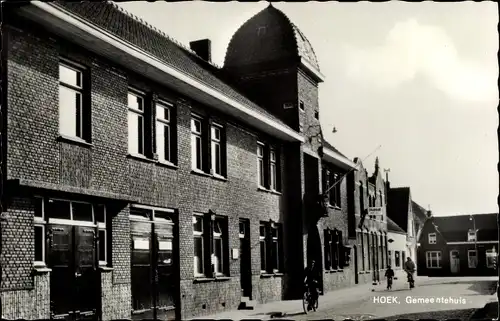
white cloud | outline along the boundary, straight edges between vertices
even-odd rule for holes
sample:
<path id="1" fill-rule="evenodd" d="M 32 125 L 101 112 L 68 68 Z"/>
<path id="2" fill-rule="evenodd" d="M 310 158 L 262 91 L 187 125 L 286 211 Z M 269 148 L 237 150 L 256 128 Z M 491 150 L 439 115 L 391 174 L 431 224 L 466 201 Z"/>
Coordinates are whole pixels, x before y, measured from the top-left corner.
<path id="1" fill-rule="evenodd" d="M 492 61 L 483 64 L 461 58 L 452 40 L 443 29 L 439 27 L 419 24 L 414 18 L 403 22 L 397 22 L 388 34 L 385 42 L 382 46 L 369 48 L 355 48 L 351 46 L 345 46 L 346 69 L 348 76 L 354 79 L 371 83 L 384 88 L 394 88 L 404 82 L 412 80 L 417 74 L 423 75 L 439 89 L 455 99 L 473 101 L 495 101 L 498 97 L 497 85 L 498 73 L 496 54 L 491 56 Z M 487 68 L 488 63 L 491 67 L 494 61 L 495 68 Z"/>

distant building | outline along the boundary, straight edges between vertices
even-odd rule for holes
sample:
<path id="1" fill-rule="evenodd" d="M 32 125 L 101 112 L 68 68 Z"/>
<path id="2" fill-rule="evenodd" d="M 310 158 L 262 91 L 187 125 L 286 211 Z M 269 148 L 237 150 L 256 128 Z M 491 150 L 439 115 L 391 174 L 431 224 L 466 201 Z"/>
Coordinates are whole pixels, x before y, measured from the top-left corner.
<path id="1" fill-rule="evenodd" d="M 418 275 L 435 276 L 477 276 L 496 275 L 497 271 L 494 265 L 498 251 L 498 240 L 497 213 L 489 214 L 460 215 L 452 216 L 432 216 L 426 220 L 419 239 L 418 258 Z"/>
<path id="2" fill-rule="evenodd" d="M 430 212 L 426 210 L 421 206 L 414 201 L 412 199 L 412 208 L 415 225 L 416 237 L 418 243 L 418 240 L 422 229 L 427 218 Z"/>
<path id="3" fill-rule="evenodd" d="M 404 263 L 405 254 L 407 250 L 407 236 L 405 231 L 400 227 L 391 219 L 387 217 L 388 241 L 388 265 L 391 266 L 395 273 L 395 277 L 400 278 L 405 277 L 405 273 L 403 269 Z"/>
<path id="4" fill-rule="evenodd" d="M 409 187 L 401 187 L 397 188 L 389 188 L 388 203 L 388 217 L 392 219 L 406 234 L 406 250 L 402 255 L 402 260 L 406 262 L 406 257 L 410 257 L 415 263 L 416 259 L 416 247 L 417 249 L 416 234 L 415 221 L 413 213 L 412 205 L 411 192 Z"/>

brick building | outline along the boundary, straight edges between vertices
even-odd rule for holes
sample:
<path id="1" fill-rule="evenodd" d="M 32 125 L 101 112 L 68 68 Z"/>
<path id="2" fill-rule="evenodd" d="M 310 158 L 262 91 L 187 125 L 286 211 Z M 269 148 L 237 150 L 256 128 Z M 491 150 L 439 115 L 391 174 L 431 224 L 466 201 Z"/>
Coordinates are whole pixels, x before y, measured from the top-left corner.
<path id="1" fill-rule="evenodd" d="M 224 69 L 210 63 L 210 41 L 192 41 L 190 50 L 111 3 L 31 2 L 6 6 L 2 43 L 2 94 L 2 139 L 3 207 L 0 293 L 3 319 L 71 318 L 121 319 L 154 317 L 185 318 L 236 308 L 244 297 L 260 302 L 301 297 L 304 266 L 312 259 L 319 261 L 323 291 L 359 282 L 356 267 L 350 259 L 357 246 L 355 225 L 363 208 L 355 199 L 354 185 L 361 179 L 353 163 L 323 139 L 319 121 L 318 86 L 324 79 L 309 41 L 281 11 L 269 6 L 241 26 L 229 44 Z M 383 221 L 366 220 L 379 228 L 369 236 L 374 263 L 384 247 Z M 373 185 L 378 191 L 382 181 L 376 176 Z"/>
<path id="2" fill-rule="evenodd" d="M 418 275 L 433 276 L 490 276 L 497 275 L 496 263 L 498 255 L 498 241 L 497 214 L 493 213 L 483 214 L 444 216 L 429 216 L 425 222 L 419 240 L 417 267 Z"/>

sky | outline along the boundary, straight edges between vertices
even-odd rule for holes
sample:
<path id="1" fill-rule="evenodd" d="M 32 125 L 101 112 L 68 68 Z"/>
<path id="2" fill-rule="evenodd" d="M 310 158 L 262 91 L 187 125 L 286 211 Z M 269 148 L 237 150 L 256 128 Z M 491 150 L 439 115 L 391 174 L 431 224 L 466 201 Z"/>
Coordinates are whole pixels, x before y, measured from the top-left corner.
<path id="1" fill-rule="evenodd" d="M 496 2 L 391 2 L 378 3 L 365 2 L 347 3 L 331 2 L 273 3 L 275 7 L 283 11 L 311 42 L 319 62 L 321 72 L 327 78 L 319 86 L 320 119 L 326 138 L 346 156 L 364 159 L 363 164 L 372 174 L 376 155 L 383 169 L 390 169 L 389 178 L 392 187 L 410 186 L 413 200 L 436 215 L 448 215 L 498 212 L 497 197 L 499 192 L 497 127 L 498 123 L 498 59 L 498 11 Z M 212 60 L 222 67 L 229 41 L 236 30 L 246 21 L 267 6 L 267 2 L 242 3 L 238 2 L 213 3 L 201 1 L 181 2 L 120 2 L 122 7 L 187 46 L 190 41 L 208 38 L 212 43 Z M 380 149 L 366 159 L 380 144 Z"/>

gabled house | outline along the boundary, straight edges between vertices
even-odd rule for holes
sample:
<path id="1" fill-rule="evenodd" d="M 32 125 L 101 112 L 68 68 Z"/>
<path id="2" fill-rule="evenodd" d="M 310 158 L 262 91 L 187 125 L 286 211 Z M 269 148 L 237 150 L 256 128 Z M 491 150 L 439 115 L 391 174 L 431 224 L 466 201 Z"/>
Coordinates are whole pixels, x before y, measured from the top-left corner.
<path id="1" fill-rule="evenodd" d="M 496 275 L 494 264 L 497 256 L 498 242 L 497 213 L 489 214 L 460 215 L 452 216 L 431 216 L 425 221 L 419 240 L 417 270 L 419 275 L 436 276 L 477 276 Z"/>
<path id="2" fill-rule="evenodd" d="M 388 203 L 388 217 L 392 219 L 406 234 L 406 249 L 405 258 L 410 257 L 415 263 L 416 259 L 416 236 L 415 221 L 413 213 L 411 194 L 410 187 L 389 188 Z"/>
<path id="3" fill-rule="evenodd" d="M 395 273 L 395 277 L 400 278 L 404 277 L 405 275 L 403 268 L 406 255 L 407 247 L 406 240 L 407 242 L 406 232 L 400 227 L 391 219 L 388 216 L 387 220 L 388 240 L 388 265 L 393 269 Z"/>

